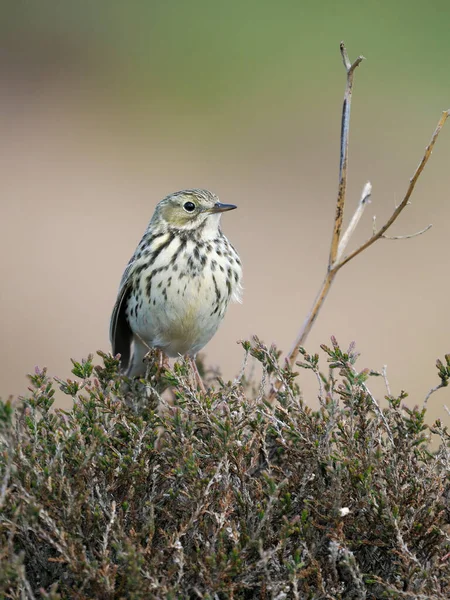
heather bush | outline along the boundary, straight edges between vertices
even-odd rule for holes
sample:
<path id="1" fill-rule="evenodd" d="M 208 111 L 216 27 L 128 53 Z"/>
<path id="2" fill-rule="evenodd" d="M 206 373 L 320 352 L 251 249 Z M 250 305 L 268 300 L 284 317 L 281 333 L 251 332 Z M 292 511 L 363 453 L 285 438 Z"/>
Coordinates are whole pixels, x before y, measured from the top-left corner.
<path id="1" fill-rule="evenodd" d="M 11 599 L 128 599 L 193 598 L 216 599 L 285 598 L 332 599 L 419 598 L 442 599 L 450 597 L 449 474 L 449 434 L 439 421 L 429 426 L 426 421 L 426 408 L 408 408 L 403 404 L 406 394 L 378 399 L 370 393 L 370 379 L 381 374 L 357 368 L 357 354 L 353 346 L 344 352 L 335 340 L 318 355 L 308 355 L 302 348 L 296 374 L 287 364 L 280 364 L 278 351 L 256 340 L 242 344 L 245 358 L 261 364 L 262 378 L 258 384 L 246 379 L 247 368 L 231 383 L 206 373 L 209 390 L 205 395 L 192 384 L 188 365 L 178 361 L 171 370 L 161 370 L 150 363 L 147 379 L 132 383 L 118 373 L 118 359 L 102 353 L 97 365 L 92 357 L 73 365 L 74 380 L 52 380 L 44 368 L 30 376 L 30 395 L 17 402 L 0 403 L 1 464 L 0 469 L 0 598 Z M 318 399 L 303 399 L 299 385 L 305 376 L 316 377 Z M 74 401 L 71 410 L 52 409 L 56 385 Z M 438 364 L 439 387 L 448 383 L 449 361 Z M 283 384 L 275 391 L 270 385 L 275 379 Z"/>

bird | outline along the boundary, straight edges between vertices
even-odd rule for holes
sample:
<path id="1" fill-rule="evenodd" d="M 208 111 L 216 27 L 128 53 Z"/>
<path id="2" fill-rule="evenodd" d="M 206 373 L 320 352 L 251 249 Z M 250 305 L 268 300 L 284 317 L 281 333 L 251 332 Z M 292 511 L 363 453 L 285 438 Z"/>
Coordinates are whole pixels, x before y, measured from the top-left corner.
<path id="1" fill-rule="evenodd" d="M 114 356 L 120 355 L 120 371 L 130 378 L 145 376 L 146 366 L 144 359 L 150 349 L 156 348 L 169 357 L 184 356 L 189 360 L 200 387 L 205 390 L 195 363 L 195 356 L 213 337 L 223 319 L 230 301 L 242 302 L 242 268 L 240 256 L 219 227 L 222 213 L 236 209 L 237 205 L 221 203 L 215 194 L 205 189 L 187 189 L 170 194 L 158 203 L 143 236 L 123 273 L 110 322 L 110 339 Z"/>

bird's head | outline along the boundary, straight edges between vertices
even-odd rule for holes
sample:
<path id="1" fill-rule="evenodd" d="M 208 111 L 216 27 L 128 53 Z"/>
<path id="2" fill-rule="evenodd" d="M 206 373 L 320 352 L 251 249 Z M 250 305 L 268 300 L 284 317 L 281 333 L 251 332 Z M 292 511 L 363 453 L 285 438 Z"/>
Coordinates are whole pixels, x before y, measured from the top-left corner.
<path id="1" fill-rule="evenodd" d="M 238 208 L 234 205 L 221 203 L 216 195 L 207 190 L 195 189 L 176 192 L 163 199 L 157 206 L 150 227 L 157 225 L 169 229 L 174 229 L 187 231 L 202 230 L 205 234 L 208 232 L 215 232 L 218 230 L 221 213 Z"/>

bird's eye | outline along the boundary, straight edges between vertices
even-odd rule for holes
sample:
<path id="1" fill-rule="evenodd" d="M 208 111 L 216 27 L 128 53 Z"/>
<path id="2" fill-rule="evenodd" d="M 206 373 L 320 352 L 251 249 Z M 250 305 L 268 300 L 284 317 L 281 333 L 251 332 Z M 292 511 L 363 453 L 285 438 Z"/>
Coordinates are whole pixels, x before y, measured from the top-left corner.
<path id="1" fill-rule="evenodd" d="M 194 203 L 190 201 L 189 201 L 185 203 L 184 203 L 183 207 L 187 212 L 192 213 L 195 209 L 196 207 Z"/>

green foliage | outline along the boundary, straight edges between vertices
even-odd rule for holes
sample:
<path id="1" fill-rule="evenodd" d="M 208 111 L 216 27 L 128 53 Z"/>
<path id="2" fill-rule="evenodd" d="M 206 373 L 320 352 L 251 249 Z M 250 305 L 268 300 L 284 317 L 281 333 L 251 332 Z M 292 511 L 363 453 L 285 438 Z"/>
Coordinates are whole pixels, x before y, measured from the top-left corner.
<path id="1" fill-rule="evenodd" d="M 403 394 L 397 398 L 388 395 L 383 410 L 367 387 L 375 372 L 355 369 L 358 356 L 353 345 L 344 352 L 333 338 L 331 347 L 321 346 L 328 362 L 328 374 L 321 373 L 319 356 L 301 351 L 302 361 L 297 365 L 316 376 L 320 407 L 314 411 L 301 398 L 297 374 L 279 363 L 280 352 L 258 341 L 242 343 L 247 357 L 252 356 L 262 365 L 262 384 L 253 387 L 242 375 L 232 382 L 217 381 L 205 396 L 192 384 L 188 364 L 181 362 L 165 372 L 150 366 L 146 381 L 130 381 L 118 374 L 118 360 L 100 352 L 102 364 L 94 365 L 94 357 L 72 365 L 76 381 L 55 380 L 60 389 L 74 400 L 71 411 L 52 410 L 56 384 L 43 369 L 30 376 L 30 394 L 14 406 L 8 401 L 0 404 L 0 598 L 92 599 L 225 598 L 338 598 L 419 598 L 442 599 L 450 597 L 450 560 L 448 483 L 449 433 L 438 421 L 429 429 L 424 409 L 402 407 Z M 283 383 L 274 401 L 269 401 L 269 387 L 276 377 Z M 433 452 L 428 444 L 432 433 L 440 438 L 440 447 Z"/>
<path id="2" fill-rule="evenodd" d="M 450 354 L 446 354 L 445 357 L 446 364 L 444 365 L 441 360 L 437 359 L 436 364 L 438 371 L 439 378 L 441 379 L 441 386 L 444 387 L 448 386 L 448 384 L 450 377 Z"/>

